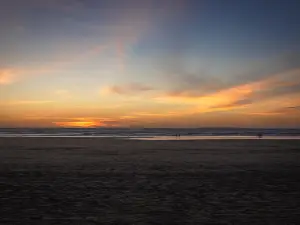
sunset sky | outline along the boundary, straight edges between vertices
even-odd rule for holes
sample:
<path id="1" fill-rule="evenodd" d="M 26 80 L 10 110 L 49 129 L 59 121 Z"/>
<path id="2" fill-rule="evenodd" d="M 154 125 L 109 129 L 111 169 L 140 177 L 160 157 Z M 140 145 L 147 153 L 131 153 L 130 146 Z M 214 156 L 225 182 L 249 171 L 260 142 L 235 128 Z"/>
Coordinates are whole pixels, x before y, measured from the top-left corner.
<path id="1" fill-rule="evenodd" d="M 146 127 L 300 127 L 300 0 L 1 0 L 0 5 L 0 127 Z"/>

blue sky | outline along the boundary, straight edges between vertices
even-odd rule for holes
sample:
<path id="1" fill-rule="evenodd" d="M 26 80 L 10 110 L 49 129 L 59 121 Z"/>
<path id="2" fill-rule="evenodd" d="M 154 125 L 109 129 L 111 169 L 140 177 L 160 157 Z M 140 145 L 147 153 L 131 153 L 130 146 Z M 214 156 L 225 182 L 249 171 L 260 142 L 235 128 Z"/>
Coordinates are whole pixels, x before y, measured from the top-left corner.
<path id="1" fill-rule="evenodd" d="M 43 1 L 33 0 L 2 0 L 0 4 L 0 27 L 1 31 L 0 42 L 0 103 L 10 112 L 16 111 L 16 102 L 22 103 L 17 112 L 39 112 L 42 107 L 50 109 L 55 105 L 55 110 L 51 115 L 59 118 L 62 110 L 65 120 L 69 120 L 67 114 L 76 106 L 81 106 L 83 111 L 71 118 L 83 118 L 90 104 L 99 107 L 92 116 L 87 112 L 88 118 L 106 118 L 105 110 L 101 108 L 104 104 L 112 107 L 121 106 L 120 114 L 112 119 L 118 122 L 121 117 L 134 117 L 137 112 L 157 114 L 166 114 L 180 110 L 190 104 L 188 99 L 180 99 L 175 103 L 165 99 L 163 103 L 156 100 L 168 96 L 195 97 L 200 98 L 222 91 L 257 82 L 263 83 L 270 78 L 277 86 L 268 91 L 278 97 L 277 93 L 292 93 L 295 99 L 288 107 L 298 106 L 297 96 L 299 88 L 298 81 L 300 74 L 291 72 L 300 68 L 300 15 L 298 11 L 300 2 L 296 0 L 253 0 L 249 1 L 231 0 L 167 0 L 163 1 L 147 0 L 142 1 L 132 0 L 119 1 L 115 0 L 47 0 Z M 260 104 L 257 97 L 243 111 L 260 115 L 277 111 L 275 104 L 261 113 L 255 104 Z M 13 119 L 21 115 L 15 113 L 10 121 L 3 121 L 3 124 L 15 125 L 27 119 Z M 54 123 L 50 118 L 48 122 L 26 121 L 26 124 L 50 126 Z M 202 118 L 206 118 L 203 113 L 185 108 Z M 178 119 L 174 119 L 174 126 L 186 126 L 177 123 Z M 165 126 L 154 118 L 156 126 Z M 142 124 L 146 118 L 135 118 Z M 39 104 L 39 109 L 32 107 L 34 103 Z M 170 108 L 160 113 L 159 108 Z M 268 96 L 268 101 L 276 101 Z M 183 113 L 182 117 L 190 116 Z M 287 82 L 288 87 L 282 87 Z M 51 101 L 52 106 L 47 105 Z M 214 126 L 218 124 L 207 124 Z M 281 86 L 276 83 L 281 82 Z"/>

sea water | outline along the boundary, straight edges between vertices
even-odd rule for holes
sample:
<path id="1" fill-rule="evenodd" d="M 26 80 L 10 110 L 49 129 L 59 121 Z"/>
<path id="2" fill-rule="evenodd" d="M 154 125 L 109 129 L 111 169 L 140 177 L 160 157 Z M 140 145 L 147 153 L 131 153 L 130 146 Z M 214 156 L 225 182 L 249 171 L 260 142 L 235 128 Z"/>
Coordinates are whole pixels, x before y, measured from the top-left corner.
<path id="1" fill-rule="evenodd" d="M 207 139 L 256 139 L 259 133 L 263 134 L 264 139 L 300 139 L 300 128 L 0 128 L 0 137 L 110 137 L 125 138 L 149 140 L 178 140 L 176 139 L 184 140 Z"/>

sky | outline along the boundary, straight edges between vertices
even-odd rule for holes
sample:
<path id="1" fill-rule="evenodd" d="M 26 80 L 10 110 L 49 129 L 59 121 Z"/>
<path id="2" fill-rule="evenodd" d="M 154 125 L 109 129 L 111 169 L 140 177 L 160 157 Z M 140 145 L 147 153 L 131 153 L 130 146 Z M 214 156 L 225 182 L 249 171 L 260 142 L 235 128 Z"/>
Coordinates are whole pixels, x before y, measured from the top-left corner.
<path id="1" fill-rule="evenodd" d="M 0 127 L 192 127 L 300 127 L 300 0 L 294 0 L 145 0 L 0 0 Z"/>

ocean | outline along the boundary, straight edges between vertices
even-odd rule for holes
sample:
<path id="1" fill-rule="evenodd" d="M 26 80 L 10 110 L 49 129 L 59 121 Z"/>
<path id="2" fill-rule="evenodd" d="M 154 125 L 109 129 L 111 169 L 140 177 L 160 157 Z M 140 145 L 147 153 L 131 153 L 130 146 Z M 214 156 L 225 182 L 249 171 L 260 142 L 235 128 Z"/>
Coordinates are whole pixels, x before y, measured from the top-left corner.
<path id="1" fill-rule="evenodd" d="M 282 139 L 290 138 L 291 139 L 296 139 L 300 138 L 300 129 L 294 128 L 221 128 L 0 128 L 0 137 L 107 137 L 151 139 L 159 140 L 166 139 L 177 139 L 179 134 L 181 139 L 235 139 L 256 138 L 259 133 L 263 134 L 263 138 Z"/>

